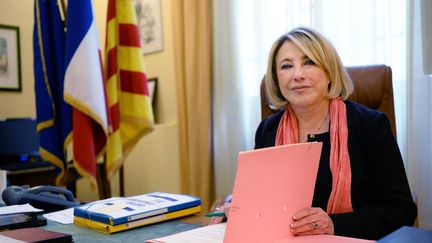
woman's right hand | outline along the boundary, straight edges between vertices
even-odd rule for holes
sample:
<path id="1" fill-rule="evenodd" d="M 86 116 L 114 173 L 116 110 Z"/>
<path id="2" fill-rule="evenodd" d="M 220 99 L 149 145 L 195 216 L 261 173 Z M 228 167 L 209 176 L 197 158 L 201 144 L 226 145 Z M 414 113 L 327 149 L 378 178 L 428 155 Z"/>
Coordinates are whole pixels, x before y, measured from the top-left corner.
<path id="1" fill-rule="evenodd" d="M 217 224 L 222 222 L 226 216 L 227 219 L 228 217 L 229 212 L 231 205 L 231 203 L 224 203 L 224 204 L 214 209 L 216 210 L 212 212 L 224 212 L 225 216 L 221 216 L 213 217 L 210 218 L 210 223 L 208 224 Z"/>

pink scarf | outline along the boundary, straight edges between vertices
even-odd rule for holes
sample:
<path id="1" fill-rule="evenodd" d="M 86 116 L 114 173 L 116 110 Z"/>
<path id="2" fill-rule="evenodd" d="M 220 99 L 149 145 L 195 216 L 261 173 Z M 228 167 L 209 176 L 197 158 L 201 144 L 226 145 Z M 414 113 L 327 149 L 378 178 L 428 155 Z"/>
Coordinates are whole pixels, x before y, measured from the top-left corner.
<path id="1" fill-rule="evenodd" d="M 348 150 L 348 132 L 346 114 L 346 108 L 344 103 L 340 98 L 330 99 L 330 142 L 331 146 L 329 163 L 332 175 L 332 188 L 327 207 L 327 213 L 332 214 L 352 212 L 353 211 L 352 207 L 350 190 L 351 188 L 351 177 L 350 160 Z M 288 105 L 279 124 L 276 136 L 275 146 L 287 144 L 298 143 L 298 129 L 297 118 L 289 105 Z"/>

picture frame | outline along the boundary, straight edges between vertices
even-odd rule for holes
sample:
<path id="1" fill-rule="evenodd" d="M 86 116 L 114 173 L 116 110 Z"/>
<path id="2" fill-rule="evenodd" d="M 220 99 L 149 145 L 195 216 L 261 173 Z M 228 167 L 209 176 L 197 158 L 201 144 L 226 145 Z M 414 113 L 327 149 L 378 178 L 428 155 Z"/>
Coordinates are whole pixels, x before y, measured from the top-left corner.
<path id="1" fill-rule="evenodd" d="M 4 25 L 0 24 L 0 91 L 4 91 L 21 92 L 22 89 L 21 84 L 21 74 L 20 51 L 20 42 L 19 27 L 15 26 Z"/>
<path id="2" fill-rule="evenodd" d="M 137 22 L 140 34 L 141 46 L 144 55 L 150 54 L 156 52 L 163 50 L 163 36 L 162 19 L 161 0 L 135 0 L 135 9 L 137 17 Z"/>
<path id="3" fill-rule="evenodd" d="M 155 110 L 156 94 L 157 88 L 157 84 L 158 78 L 156 77 L 152 77 L 154 78 L 149 78 L 147 81 L 148 88 L 150 100 L 151 100 L 153 111 Z"/>

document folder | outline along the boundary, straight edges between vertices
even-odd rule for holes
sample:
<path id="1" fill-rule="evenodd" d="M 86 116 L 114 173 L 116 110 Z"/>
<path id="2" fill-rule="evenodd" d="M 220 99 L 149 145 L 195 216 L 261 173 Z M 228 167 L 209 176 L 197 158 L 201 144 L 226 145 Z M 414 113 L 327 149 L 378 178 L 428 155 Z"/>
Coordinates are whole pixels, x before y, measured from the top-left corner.
<path id="1" fill-rule="evenodd" d="M 289 227 L 292 220 L 293 213 L 303 208 L 311 206 L 322 146 L 320 142 L 285 145 L 239 153 L 237 171 L 234 185 L 232 202 L 223 243 L 254 242 L 272 242 L 287 237 L 294 237 Z"/>

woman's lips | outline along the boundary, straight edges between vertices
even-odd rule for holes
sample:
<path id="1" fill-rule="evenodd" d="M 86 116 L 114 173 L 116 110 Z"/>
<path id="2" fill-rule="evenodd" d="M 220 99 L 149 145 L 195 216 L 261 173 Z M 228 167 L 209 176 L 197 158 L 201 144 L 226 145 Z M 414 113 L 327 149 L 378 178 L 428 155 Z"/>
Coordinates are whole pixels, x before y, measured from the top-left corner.
<path id="1" fill-rule="evenodd" d="M 305 90 L 310 88 L 310 86 L 306 86 L 302 85 L 303 86 L 296 86 L 291 89 L 292 90 L 297 92 L 301 92 L 305 91 Z"/>

